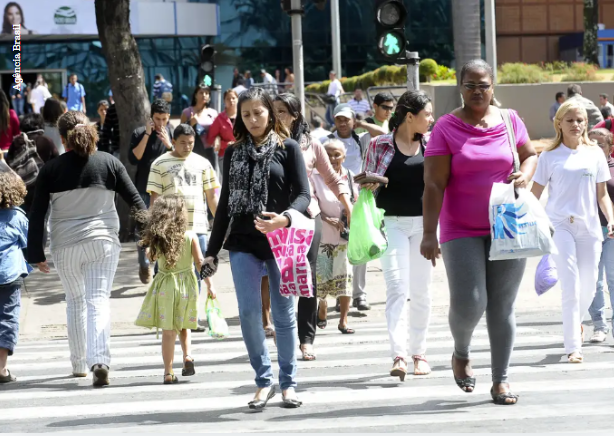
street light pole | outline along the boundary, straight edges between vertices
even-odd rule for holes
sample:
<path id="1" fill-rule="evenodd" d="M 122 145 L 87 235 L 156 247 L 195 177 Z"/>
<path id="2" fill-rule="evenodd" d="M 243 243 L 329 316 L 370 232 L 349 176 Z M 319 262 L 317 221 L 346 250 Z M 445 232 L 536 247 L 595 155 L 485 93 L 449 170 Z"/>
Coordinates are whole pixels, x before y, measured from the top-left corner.
<path id="1" fill-rule="evenodd" d="M 497 83 L 497 59 L 496 36 L 496 23 L 495 0 L 484 0 L 485 10 L 485 37 L 486 61 L 493 67 L 494 83 Z"/>
<path id="2" fill-rule="evenodd" d="M 293 57 L 293 70 L 295 78 L 294 85 L 294 92 L 301 103 L 301 113 L 305 114 L 304 70 L 303 57 L 302 21 L 303 8 L 302 7 L 302 0 L 291 0 L 291 9 L 289 13 L 291 17 Z"/>
<path id="3" fill-rule="evenodd" d="M 331 23 L 332 45 L 333 68 L 338 78 L 343 77 L 342 71 L 341 60 L 340 27 L 339 8 L 339 0 L 330 0 L 331 8 Z"/>
<path id="4" fill-rule="evenodd" d="M 412 52 L 406 51 L 407 67 L 407 91 L 414 91 L 419 90 L 419 68 L 420 60 L 418 52 Z"/>

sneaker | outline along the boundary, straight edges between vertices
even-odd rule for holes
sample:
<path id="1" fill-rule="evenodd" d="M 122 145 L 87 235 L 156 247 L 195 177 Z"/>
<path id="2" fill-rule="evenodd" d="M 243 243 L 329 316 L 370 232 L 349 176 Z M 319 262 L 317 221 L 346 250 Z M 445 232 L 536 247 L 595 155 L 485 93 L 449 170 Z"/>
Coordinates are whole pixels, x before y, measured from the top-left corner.
<path id="1" fill-rule="evenodd" d="M 360 311 L 366 311 L 371 309 L 370 305 L 369 305 L 364 297 L 360 297 L 353 300 L 353 307 L 357 308 Z"/>
<path id="2" fill-rule="evenodd" d="M 603 342 L 605 341 L 607 337 L 607 333 L 602 330 L 598 330 L 600 331 L 594 331 L 594 332 L 590 339 L 590 342 L 595 343 Z"/>
<path id="3" fill-rule="evenodd" d="M 109 366 L 102 364 L 97 364 L 92 367 L 93 377 L 93 386 L 96 387 L 108 386 L 110 384 L 109 379 Z"/>
<path id="4" fill-rule="evenodd" d="M 143 266 L 139 267 L 139 277 L 142 283 L 144 284 L 148 284 L 150 283 L 152 278 L 151 269 L 150 267 L 141 267 Z"/>

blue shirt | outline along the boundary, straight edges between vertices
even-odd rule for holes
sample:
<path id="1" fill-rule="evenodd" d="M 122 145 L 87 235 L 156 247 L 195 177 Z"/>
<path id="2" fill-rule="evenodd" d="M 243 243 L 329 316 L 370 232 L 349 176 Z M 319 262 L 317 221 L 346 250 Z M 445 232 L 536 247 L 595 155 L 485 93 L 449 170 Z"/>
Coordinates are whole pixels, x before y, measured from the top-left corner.
<path id="1" fill-rule="evenodd" d="M 68 110 L 79 111 L 83 111 L 83 106 L 82 99 L 86 94 L 83 85 L 77 82 L 74 86 L 71 82 L 63 89 L 62 97 L 67 99 L 66 100 Z"/>
<path id="2" fill-rule="evenodd" d="M 25 259 L 22 250 L 27 247 L 28 220 L 24 211 L 17 207 L 9 209 L 0 209 L 0 285 L 9 284 L 21 277 L 25 277 L 33 270 Z"/>
<path id="3" fill-rule="evenodd" d="M 154 99 L 161 99 L 164 92 L 172 93 L 173 92 L 173 88 L 172 84 L 164 79 L 164 80 L 160 81 L 156 81 L 153 86 L 153 93 Z"/>

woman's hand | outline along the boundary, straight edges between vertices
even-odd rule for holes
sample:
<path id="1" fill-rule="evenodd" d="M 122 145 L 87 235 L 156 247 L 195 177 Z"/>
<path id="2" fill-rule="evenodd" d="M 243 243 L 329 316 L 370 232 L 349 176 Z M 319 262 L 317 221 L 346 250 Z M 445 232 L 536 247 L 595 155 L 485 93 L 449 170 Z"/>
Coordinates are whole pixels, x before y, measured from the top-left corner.
<path id="1" fill-rule="evenodd" d="M 441 255 L 441 251 L 439 246 L 439 242 L 436 234 L 424 234 L 422 242 L 420 248 L 421 253 L 426 259 L 431 261 L 433 266 L 436 266 L 436 259 L 439 259 Z"/>
<path id="2" fill-rule="evenodd" d="M 323 219 L 329 224 L 334 227 L 340 232 L 344 231 L 345 226 L 341 220 L 337 218 L 336 218 L 327 217 Z"/>
<path id="3" fill-rule="evenodd" d="M 37 264 L 38 270 L 44 273 L 50 273 L 50 268 L 48 265 L 47 261 L 45 261 Z"/>
<path id="4" fill-rule="evenodd" d="M 529 178 L 527 175 L 520 171 L 513 173 L 508 177 L 508 181 L 513 181 L 514 183 L 515 188 L 527 188 L 529 182 Z"/>
<path id="5" fill-rule="evenodd" d="M 613 239 L 614 239 L 614 223 L 610 223 L 607 225 L 608 233 L 608 238 Z"/>
<path id="6" fill-rule="evenodd" d="M 191 115 L 189 121 L 190 126 L 194 127 L 198 122 L 198 121 L 194 112 L 191 112 Z"/>
<path id="7" fill-rule="evenodd" d="M 265 220 L 259 217 L 256 218 L 254 222 L 257 230 L 264 234 L 268 233 L 281 228 L 287 227 L 290 223 L 289 219 L 286 216 L 271 212 L 262 212 L 261 215 L 269 218 L 269 220 Z"/>
<path id="8" fill-rule="evenodd" d="M 375 192 L 380 186 L 380 184 L 378 183 L 367 183 L 359 185 L 362 190 L 363 188 L 368 190 L 372 192 Z"/>

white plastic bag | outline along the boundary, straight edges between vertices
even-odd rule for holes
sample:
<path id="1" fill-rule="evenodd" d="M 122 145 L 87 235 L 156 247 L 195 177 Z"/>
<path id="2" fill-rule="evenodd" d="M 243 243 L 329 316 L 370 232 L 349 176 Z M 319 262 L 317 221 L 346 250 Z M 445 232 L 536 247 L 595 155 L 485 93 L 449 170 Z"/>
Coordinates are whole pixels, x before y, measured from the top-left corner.
<path id="1" fill-rule="evenodd" d="M 534 195 L 525 189 L 515 189 L 513 184 L 494 183 L 491 193 L 490 204 L 491 244 L 489 257 L 491 261 L 498 260 L 515 259 L 542 256 L 556 253 L 556 248 L 552 239 L 552 226 L 544 209 Z M 519 197 L 516 198 L 515 191 Z"/>

